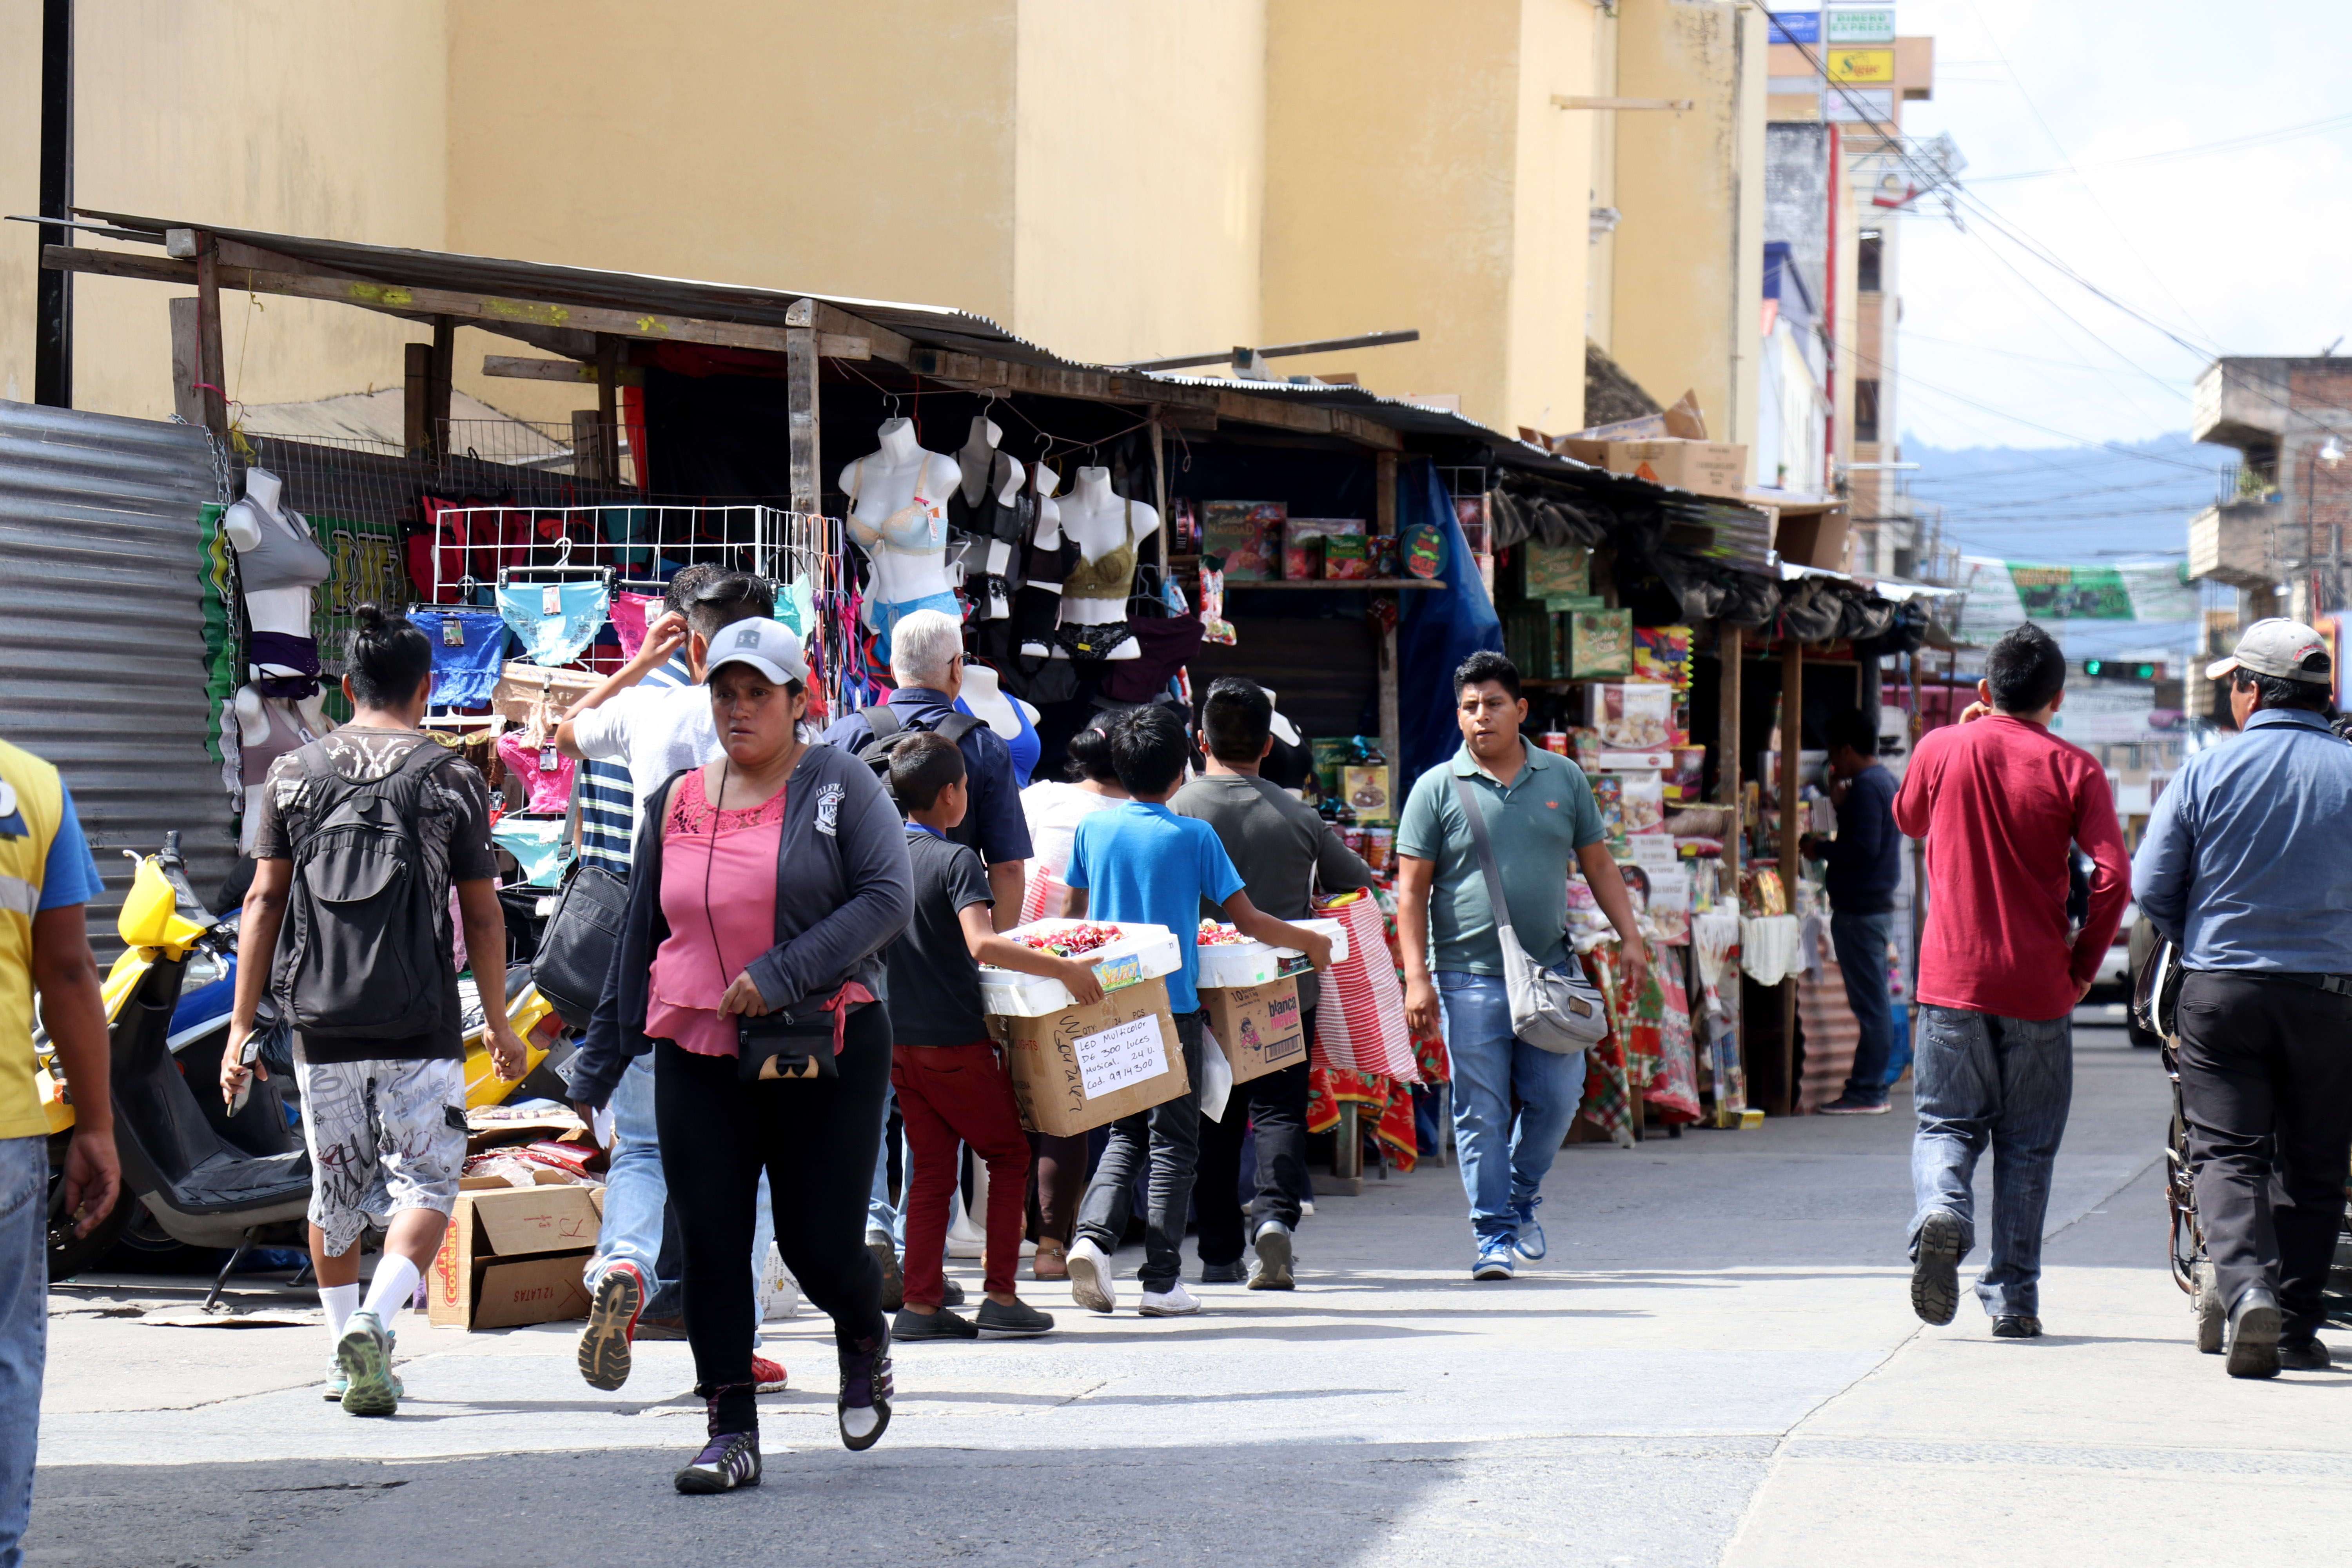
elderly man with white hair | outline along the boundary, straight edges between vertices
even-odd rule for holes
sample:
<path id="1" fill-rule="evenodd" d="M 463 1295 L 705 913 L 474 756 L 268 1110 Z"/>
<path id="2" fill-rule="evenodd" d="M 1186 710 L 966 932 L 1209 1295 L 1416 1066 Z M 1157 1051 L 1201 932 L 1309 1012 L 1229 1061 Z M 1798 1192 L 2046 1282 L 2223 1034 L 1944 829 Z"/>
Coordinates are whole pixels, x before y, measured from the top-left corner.
<path id="1" fill-rule="evenodd" d="M 992 921 L 999 931 L 1017 923 L 1024 895 L 1025 863 L 1033 851 L 1009 747 L 987 724 L 953 708 L 964 679 L 963 631 L 959 618 L 937 609 L 913 612 L 894 625 L 891 642 L 891 675 L 897 687 L 887 705 L 852 712 L 836 721 L 823 737 L 826 742 L 856 754 L 877 739 L 911 731 L 937 731 L 956 742 L 966 765 L 968 805 L 963 824 L 947 837 L 975 847 L 983 861 L 992 903 Z M 903 1221 L 888 1200 L 886 1176 L 877 1165 L 868 1218 L 868 1242 L 885 1268 L 885 1309 L 895 1310 L 902 1286 L 898 1252 L 903 1246 Z"/>

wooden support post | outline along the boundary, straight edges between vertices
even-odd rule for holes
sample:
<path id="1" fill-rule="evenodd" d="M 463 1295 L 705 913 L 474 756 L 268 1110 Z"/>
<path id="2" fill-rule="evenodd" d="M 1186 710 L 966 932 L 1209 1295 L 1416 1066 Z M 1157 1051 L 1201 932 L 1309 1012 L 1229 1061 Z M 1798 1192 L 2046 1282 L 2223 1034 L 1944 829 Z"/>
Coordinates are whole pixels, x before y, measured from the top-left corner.
<path id="1" fill-rule="evenodd" d="M 170 336 L 174 412 L 183 422 L 199 426 L 205 423 L 205 405 L 197 384 L 203 379 L 199 368 L 201 355 L 198 315 L 199 302 L 194 296 L 182 296 L 169 300 Z"/>
<path id="2" fill-rule="evenodd" d="M 203 400 L 204 424 L 214 435 L 226 437 L 228 428 L 227 405 L 219 300 L 217 250 L 212 235 L 199 231 L 195 236 L 195 245 L 198 383 Z"/>
<path id="3" fill-rule="evenodd" d="M 1791 912 L 1795 908 L 1801 824 L 1799 801 L 1800 753 L 1802 743 L 1802 645 L 1791 636 L 1783 641 L 1779 787 L 1780 831 L 1779 869 Z M 1797 1010 L 1796 981 L 1793 976 L 1780 983 L 1782 1026 L 1779 1100 L 1774 1113 L 1790 1115 L 1801 1101 L 1795 1079 L 1796 1063 L 1795 1042 Z"/>
<path id="4" fill-rule="evenodd" d="M 1402 606 L 1396 591 L 1381 593 L 1390 610 L 1380 620 L 1378 714 L 1381 744 L 1387 770 L 1387 792 L 1392 819 L 1401 813 L 1403 789 L 1400 705 L 1400 675 L 1397 626 Z M 1384 451 L 1375 454 L 1375 532 L 1393 538 L 1398 534 L 1398 458 L 1395 452 Z"/>
<path id="5" fill-rule="evenodd" d="M 818 381 L 820 363 L 818 335 L 813 327 L 785 328 L 788 390 L 789 505 L 796 512 L 814 516 L 821 511 L 821 432 Z"/>
<path id="6" fill-rule="evenodd" d="M 1153 536 L 1153 561 L 1160 568 L 1163 584 L 1168 575 L 1169 502 L 1161 411 L 1155 407 L 1150 410 L 1151 421 L 1150 431 L 1154 488 L 1153 502 L 1160 523 Z"/>
<path id="7" fill-rule="evenodd" d="M 599 477 L 607 482 L 618 483 L 620 435 L 617 399 L 620 340 L 608 332 L 597 336 L 598 404 L 597 416 L 600 427 L 600 452 L 603 461 Z"/>
<path id="8" fill-rule="evenodd" d="M 426 444 L 435 455 L 441 455 L 453 445 L 448 428 L 453 398 L 454 358 L 456 323 L 453 318 L 444 315 L 435 317 L 433 340 L 429 347 L 425 410 Z"/>
<path id="9" fill-rule="evenodd" d="M 434 349 L 430 343 L 411 342 L 404 345 L 404 446 L 410 459 L 422 459 L 430 454 L 433 443 L 431 411 L 431 367 Z"/>
<path id="10" fill-rule="evenodd" d="M 1717 743 L 1717 800 L 1737 811 L 1740 803 L 1740 728 L 1743 639 L 1741 628 L 1719 622 L 1717 630 L 1717 647 L 1719 670 Z M 1738 820 L 1735 815 L 1733 831 L 1726 842 L 1736 863 L 1738 847 Z"/>

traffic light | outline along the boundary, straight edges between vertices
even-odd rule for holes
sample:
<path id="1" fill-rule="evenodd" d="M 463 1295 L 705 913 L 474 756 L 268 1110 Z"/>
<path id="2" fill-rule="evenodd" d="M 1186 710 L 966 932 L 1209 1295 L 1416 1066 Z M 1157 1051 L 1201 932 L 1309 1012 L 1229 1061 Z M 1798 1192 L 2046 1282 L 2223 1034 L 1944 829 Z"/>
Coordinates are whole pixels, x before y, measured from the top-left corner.
<path id="1" fill-rule="evenodd" d="M 2164 679 L 2164 665 L 2147 662 L 2125 662 L 2109 659 L 2090 658 L 2083 661 L 2082 670 L 2087 677 L 2152 682 Z"/>

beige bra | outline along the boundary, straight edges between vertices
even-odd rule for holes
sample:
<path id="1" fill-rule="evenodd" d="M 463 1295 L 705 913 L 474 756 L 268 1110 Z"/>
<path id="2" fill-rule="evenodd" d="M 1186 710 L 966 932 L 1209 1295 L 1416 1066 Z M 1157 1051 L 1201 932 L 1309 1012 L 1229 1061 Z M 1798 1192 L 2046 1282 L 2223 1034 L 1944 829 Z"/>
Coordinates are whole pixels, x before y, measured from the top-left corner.
<path id="1" fill-rule="evenodd" d="M 846 526 L 851 541 L 870 552 L 880 548 L 912 555 L 939 554 L 945 550 L 947 527 L 942 502 L 925 500 L 919 495 L 920 470 L 910 503 L 892 512 L 878 525 L 859 519 L 856 508 L 862 484 L 864 458 L 857 460 L 849 493 L 850 504 Z"/>
<path id="2" fill-rule="evenodd" d="M 1064 582 L 1063 593 L 1066 599 L 1125 601 L 1130 595 L 1138 557 L 1132 531 L 1132 499 L 1123 498 L 1123 521 L 1121 543 L 1097 560 L 1087 563 L 1080 551 L 1080 563 Z"/>

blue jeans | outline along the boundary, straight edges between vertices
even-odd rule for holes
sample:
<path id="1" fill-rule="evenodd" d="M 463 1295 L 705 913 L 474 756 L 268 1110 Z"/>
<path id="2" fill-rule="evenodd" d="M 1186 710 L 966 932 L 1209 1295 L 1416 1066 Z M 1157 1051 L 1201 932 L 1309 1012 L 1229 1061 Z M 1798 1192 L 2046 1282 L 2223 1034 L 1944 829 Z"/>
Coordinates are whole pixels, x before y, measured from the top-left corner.
<path id="1" fill-rule="evenodd" d="M 0 1140 L 0 1568 L 18 1568 L 33 1492 L 46 1346 L 47 1156 L 45 1138 L 31 1136 Z M 119 1202 L 136 1202 L 126 1190 Z"/>
<path id="2" fill-rule="evenodd" d="M 1971 1185 L 1976 1163 L 1990 1144 L 1995 1155 L 1990 1260 L 1975 1289 L 1989 1315 L 2038 1316 L 2038 1278 L 2052 1167 L 2065 1129 L 2072 1089 L 2071 1016 L 2028 1021 L 1923 1004 L 1915 1071 L 1916 1128 L 1913 1169 L 1916 1210 L 1909 1231 L 1912 1254 L 1927 1214 L 1946 1209 L 1959 1220 L 1963 1258 L 1976 1243 Z"/>
<path id="3" fill-rule="evenodd" d="M 1434 976 L 1444 1014 L 1445 1041 L 1453 1068 L 1453 1108 L 1459 1166 L 1477 1240 L 1512 1239 L 1518 1229 L 1517 1211 L 1536 1198 L 1581 1101 L 1585 1076 L 1585 1053 L 1563 1055 L 1543 1051 L 1514 1038 L 1506 981 L 1501 977 L 1441 970 Z M 1513 1095 L 1520 1103 L 1514 1118 Z"/>
<path id="4" fill-rule="evenodd" d="M 1886 951 L 1894 916 L 1891 911 L 1867 913 L 1833 911 L 1830 921 L 1832 944 L 1851 1009 L 1858 1024 L 1858 1039 L 1844 1092 L 1847 1099 L 1872 1104 L 1883 1104 L 1887 1098 L 1888 1067 L 1894 1046 L 1894 1025 L 1887 973 Z"/>
<path id="5" fill-rule="evenodd" d="M 887 1236 L 895 1251 L 903 1255 L 905 1244 L 905 1218 L 903 1211 L 892 1204 L 888 1184 L 888 1164 L 889 1161 L 888 1114 L 895 1091 L 884 1095 L 883 1138 L 879 1141 L 867 1209 L 866 1233 L 869 1239 Z M 902 1173 L 911 1173 L 911 1155 L 906 1151 L 903 1126 L 900 1136 Z"/>

